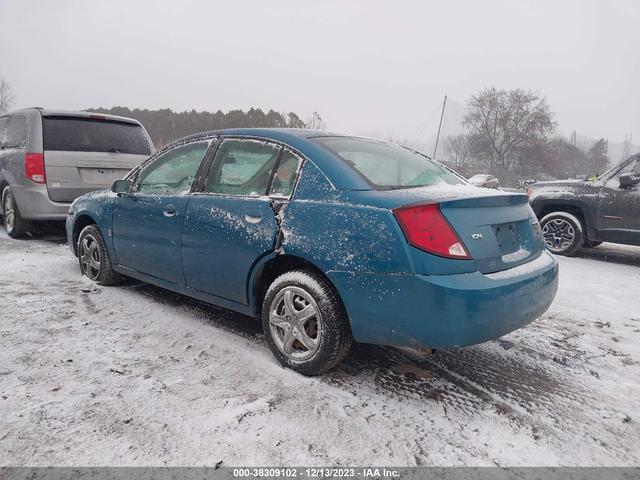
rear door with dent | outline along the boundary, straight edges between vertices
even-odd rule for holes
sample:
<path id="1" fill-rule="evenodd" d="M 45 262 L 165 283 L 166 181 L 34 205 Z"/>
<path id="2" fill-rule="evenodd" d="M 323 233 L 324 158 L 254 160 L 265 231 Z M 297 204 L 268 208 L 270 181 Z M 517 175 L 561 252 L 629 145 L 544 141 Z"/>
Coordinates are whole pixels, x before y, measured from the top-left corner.
<path id="1" fill-rule="evenodd" d="M 184 274 L 188 287 L 229 300 L 248 305 L 247 282 L 252 268 L 258 260 L 274 250 L 278 229 L 278 225 L 273 206 L 273 201 L 286 201 L 293 189 L 300 159 L 280 145 L 266 141 L 244 138 L 227 138 L 220 144 L 200 192 L 194 194 L 188 208 L 182 236 L 182 253 Z"/>

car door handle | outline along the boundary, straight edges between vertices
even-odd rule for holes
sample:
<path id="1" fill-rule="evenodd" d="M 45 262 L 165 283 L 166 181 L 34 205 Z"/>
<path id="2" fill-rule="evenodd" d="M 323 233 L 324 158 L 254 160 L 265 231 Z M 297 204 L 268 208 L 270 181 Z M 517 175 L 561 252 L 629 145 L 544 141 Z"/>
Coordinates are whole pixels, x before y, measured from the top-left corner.
<path id="1" fill-rule="evenodd" d="M 251 215 L 245 214 L 244 218 L 247 223 L 256 224 L 260 222 L 262 217 L 259 215 Z"/>
<path id="2" fill-rule="evenodd" d="M 163 209 L 163 215 L 166 217 L 172 217 L 176 215 L 176 209 L 174 205 L 170 204 L 169 205 L 165 205 Z"/>

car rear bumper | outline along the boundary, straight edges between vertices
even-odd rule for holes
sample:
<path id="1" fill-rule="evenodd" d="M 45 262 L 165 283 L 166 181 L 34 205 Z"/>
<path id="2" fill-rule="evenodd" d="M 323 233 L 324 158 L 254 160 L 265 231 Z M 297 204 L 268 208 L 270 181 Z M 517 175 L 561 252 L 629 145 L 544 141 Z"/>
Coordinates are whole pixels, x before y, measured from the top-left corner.
<path id="1" fill-rule="evenodd" d="M 49 199 L 47 187 L 43 185 L 34 184 L 28 186 L 20 185 L 12 186 L 12 191 L 22 217 L 29 220 L 58 220 L 62 221 L 66 219 L 70 203 L 64 203 L 54 202 Z"/>
<path id="2" fill-rule="evenodd" d="M 443 275 L 383 274 L 336 272 L 327 273 L 342 296 L 350 321 L 354 337 L 358 342 L 410 347 L 439 348 L 450 348 L 477 344 L 499 337 L 522 327 L 537 318 L 549 308 L 556 294 L 558 285 L 558 264 L 556 259 L 545 250 L 536 260 L 509 270 L 487 275 L 478 272 L 467 274 Z"/>

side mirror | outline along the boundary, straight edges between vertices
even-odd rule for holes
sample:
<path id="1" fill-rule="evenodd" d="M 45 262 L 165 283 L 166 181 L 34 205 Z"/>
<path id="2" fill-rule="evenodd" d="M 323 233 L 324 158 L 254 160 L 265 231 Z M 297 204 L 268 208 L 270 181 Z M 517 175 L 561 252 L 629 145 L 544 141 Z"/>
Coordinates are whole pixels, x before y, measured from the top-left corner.
<path id="1" fill-rule="evenodd" d="M 111 191 L 119 195 L 124 194 L 131 193 L 133 184 L 130 180 L 124 180 L 120 179 L 122 180 L 117 180 L 112 184 Z"/>
<path id="2" fill-rule="evenodd" d="M 629 173 L 628 173 L 621 175 L 619 178 L 619 184 L 621 188 L 629 188 L 636 185 L 640 183 L 640 175 L 636 175 Z"/>

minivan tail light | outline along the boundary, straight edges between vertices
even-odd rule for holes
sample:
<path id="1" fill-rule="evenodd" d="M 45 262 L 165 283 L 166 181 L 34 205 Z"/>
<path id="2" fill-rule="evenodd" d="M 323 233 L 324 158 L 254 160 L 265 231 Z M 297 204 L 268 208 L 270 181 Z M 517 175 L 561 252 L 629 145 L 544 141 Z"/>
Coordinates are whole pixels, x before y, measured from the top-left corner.
<path id="1" fill-rule="evenodd" d="M 435 204 L 426 204 L 401 207 L 393 210 L 394 215 L 399 223 L 409 244 L 424 251 L 443 257 L 455 259 L 471 259 L 470 255 L 455 231 L 441 212 L 439 205 Z"/>
<path id="2" fill-rule="evenodd" d="M 25 176 L 29 179 L 36 183 L 40 183 L 41 184 L 46 183 L 46 179 L 44 161 L 44 154 L 40 153 L 25 153 Z"/>

